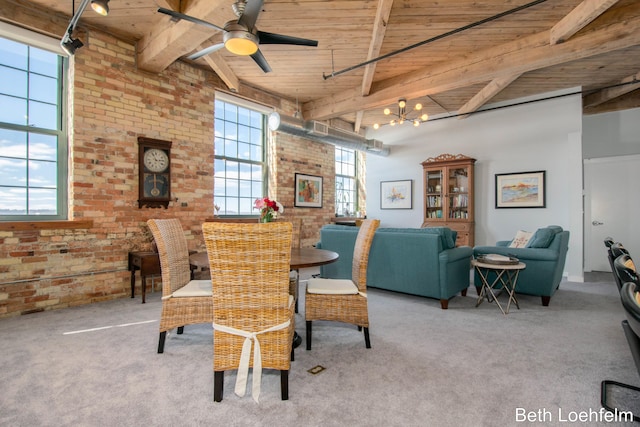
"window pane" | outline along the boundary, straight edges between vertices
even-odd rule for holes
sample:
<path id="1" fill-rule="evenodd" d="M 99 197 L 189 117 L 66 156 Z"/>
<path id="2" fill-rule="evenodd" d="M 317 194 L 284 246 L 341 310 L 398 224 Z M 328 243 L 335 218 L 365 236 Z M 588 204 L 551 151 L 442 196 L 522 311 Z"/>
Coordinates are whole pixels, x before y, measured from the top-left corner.
<path id="1" fill-rule="evenodd" d="M 0 129 L 0 159 L 3 157 L 10 157 L 25 158 L 27 151 L 27 143 L 26 138 L 27 134 L 24 132 L 4 129 Z M 0 174 L 2 170 L 0 166 Z"/>
<path id="2" fill-rule="evenodd" d="M 31 72 L 54 78 L 56 81 L 58 78 L 58 55 L 51 52 L 33 47 L 29 49 L 30 56 L 29 67 Z"/>
<path id="3" fill-rule="evenodd" d="M 26 188 L 4 188 L 0 187 L 0 198 L 3 202 L 0 206 L 0 215 L 27 215 L 27 195 Z"/>
<path id="4" fill-rule="evenodd" d="M 249 144 L 245 143 L 239 143 L 238 146 L 238 153 L 237 157 L 240 159 L 246 160 L 250 160 L 251 158 L 251 148 Z"/>
<path id="5" fill-rule="evenodd" d="M 0 183 L 5 186 L 14 187 L 12 186 L 26 187 L 27 183 L 27 164 L 26 160 L 18 159 L 9 159 L 0 157 Z"/>
<path id="6" fill-rule="evenodd" d="M 57 106 L 34 101 L 29 101 L 29 125 L 31 126 L 49 129 L 58 129 Z"/>
<path id="7" fill-rule="evenodd" d="M 31 74 L 29 80 L 29 93 L 30 99 L 36 100 L 52 104 L 56 104 L 57 100 L 58 84 L 57 79 L 49 77 Z"/>
<path id="8" fill-rule="evenodd" d="M 239 124 L 248 126 L 251 123 L 250 118 L 250 112 L 248 109 L 244 108 L 239 108 L 238 111 L 238 119 L 237 119 Z"/>
<path id="9" fill-rule="evenodd" d="M 28 46 L 24 45 L 24 44 L 1 38 L 0 39 L 0 58 L 2 58 L 0 62 L 5 65 L 23 70 L 27 70 L 28 59 Z"/>
<path id="10" fill-rule="evenodd" d="M 29 161 L 29 187 L 46 187 L 55 188 L 57 181 L 57 170 L 55 162 L 41 161 Z"/>
<path id="11" fill-rule="evenodd" d="M 1 95 L 0 96 L 0 104 L 3 108 L 0 108 L 0 122 L 4 122 L 19 125 L 27 125 L 27 100 Z"/>
<path id="12" fill-rule="evenodd" d="M 57 137 L 52 135 L 48 135 L 33 133 L 29 133 L 29 158 L 31 159 L 56 161 L 57 157 Z"/>
<path id="13" fill-rule="evenodd" d="M 0 66 L 0 94 L 10 95 L 23 98 L 28 97 L 26 93 L 28 72 L 7 67 Z"/>
<path id="14" fill-rule="evenodd" d="M 47 190 L 49 189 L 31 189 L 29 192 L 29 210 L 28 214 L 33 215 L 55 215 L 57 210 L 56 189 Z"/>

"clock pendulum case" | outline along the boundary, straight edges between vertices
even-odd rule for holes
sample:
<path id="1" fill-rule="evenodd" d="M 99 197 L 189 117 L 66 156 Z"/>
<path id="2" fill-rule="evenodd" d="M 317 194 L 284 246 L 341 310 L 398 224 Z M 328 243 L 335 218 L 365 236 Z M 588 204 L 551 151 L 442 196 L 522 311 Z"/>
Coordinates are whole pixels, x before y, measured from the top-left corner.
<path id="1" fill-rule="evenodd" d="M 145 207 L 156 208 L 162 207 L 167 208 L 171 198 L 170 150 L 172 142 L 143 137 L 138 137 L 139 153 L 139 208 Z"/>

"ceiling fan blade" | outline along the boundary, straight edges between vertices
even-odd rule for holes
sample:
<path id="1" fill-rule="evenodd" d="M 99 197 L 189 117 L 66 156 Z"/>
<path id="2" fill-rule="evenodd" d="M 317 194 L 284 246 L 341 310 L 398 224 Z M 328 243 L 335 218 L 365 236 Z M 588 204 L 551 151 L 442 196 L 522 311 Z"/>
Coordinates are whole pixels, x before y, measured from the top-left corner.
<path id="1" fill-rule="evenodd" d="M 257 52 L 251 55 L 251 57 L 264 72 L 267 73 L 271 72 L 271 69 L 268 63 L 263 55 L 259 49 Z"/>
<path id="2" fill-rule="evenodd" d="M 313 40 L 278 34 L 258 31 L 258 35 L 260 44 L 280 44 L 293 45 L 308 46 L 317 47 L 318 43 L 317 41 Z"/>
<path id="3" fill-rule="evenodd" d="M 221 31 L 224 31 L 224 29 L 216 25 L 200 19 L 187 15 L 164 8 L 158 8 L 158 12 L 165 14 L 177 19 L 182 19 L 188 21 Z"/>
<path id="4" fill-rule="evenodd" d="M 244 11 L 241 17 L 239 18 L 238 23 L 246 27 L 250 32 L 254 27 L 256 22 L 263 5 L 263 0 L 247 0 L 246 6 Z"/>
<path id="5" fill-rule="evenodd" d="M 208 47 L 197 52 L 187 57 L 188 59 L 193 60 L 199 59 L 199 58 L 221 49 L 224 47 L 224 43 L 220 43 Z"/>

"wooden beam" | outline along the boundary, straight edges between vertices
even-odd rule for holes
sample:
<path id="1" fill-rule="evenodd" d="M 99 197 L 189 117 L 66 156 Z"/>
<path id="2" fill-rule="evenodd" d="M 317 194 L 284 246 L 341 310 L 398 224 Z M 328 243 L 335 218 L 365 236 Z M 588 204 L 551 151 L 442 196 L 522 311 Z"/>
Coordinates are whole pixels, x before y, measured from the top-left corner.
<path id="1" fill-rule="evenodd" d="M 621 96 L 604 103 L 591 107 L 583 107 L 583 115 L 598 114 L 635 108 L 640 108 L 640 90 L 637 90 Z"/>
<path id="2" fill-rule="evenodd" d="M 359 133 L 361 126 L 364 114 L 364 111 L 360 110 L 361 111 L 356 112 L 356 119 L 354 125 L 354 131 L 355 133 Z"/>
<path id="3" fill-rule="evenodd" d="M 138 55 L 137 60 L 138 68 L 146 71 L 158 73 L 164 70 L 176 60 L 194 50 L 198 45 L 203 43 L 215 34 L 216 30 L 184 20 L 173 22 L 169 16 L 163 16 L 150 32 L 138 42 Z M 234 15 L 227 0 L 192 0 L 188 9 L 184 13 L 215 24 L 233 19 Z"/>
<path id="4" fill-rule="evenodd" d="M 604 89 L 588 95 L 583 98 L 583 107 L 593 107 L 626 94 L 640 88 L 640 72 L 636 73 L 636 74 L 626 77 L 619 82 L 617 86 Z"/>
<path id="5" fill-rule="evenodd" d="M 599 16 L 620 0 L 585 0 L 581 3 L 551 29 L 550 40 L 550 44 L 552 45 L 564 42 Z"/>
<path id="6" fill-rule="evenodd" d="M 451 61 L 445 61 L 438 65 L 375 83 L 369 96 L 363 98 L 360 87 L 308 102 L 303 105 L 303 114 L 306 119 L 322 120 L 342 115 L 356 110 L 378 108 L 396 101 L 400 92 L 409 99 L 417 98 L 486 82 L 500 76 L 522 74 L 531 71 L 630 47 L 640 45 L 640 4 L 635 3 L 623 9 L 602 18 L 597 29 L 590 29 L 562 44 L 549 45 L 550 31 L 546 31 L 516 40 Z"/>
<path id="7" fill-rule="evenodd" d="M 378 0 L 378 5 L 367 57 L 367 61 L 378 57 L 379 56 L 384 39 L 391 10 L 393 4 L 393 0 Z M 362 84 L 362 95 L 365 96 L 369 94 L 374 76 L 375 72 L 376 64 L 375 62 L 365 66 Z"/>
<path id="8" fill-rule="evenodd" d="M 222 57 L 219 52 L 214 52 L 203 57 L 204 60 L 223 81 L 232 92 L 238 92 L 240 87 L 240 81 Z M 198 49 L 202 49 L 203 47 L 199 45 Z"/>
<path id="9" fill-rule="evenodd" d="M 514 74 L 496 78 L 493 80 L 464 105 L 458 110 L 458 119 L 462 119 L 468 117 L 470 113 L 478 110 L 483 105 L 491 99 L 518 78 L 522 74 Z"/>

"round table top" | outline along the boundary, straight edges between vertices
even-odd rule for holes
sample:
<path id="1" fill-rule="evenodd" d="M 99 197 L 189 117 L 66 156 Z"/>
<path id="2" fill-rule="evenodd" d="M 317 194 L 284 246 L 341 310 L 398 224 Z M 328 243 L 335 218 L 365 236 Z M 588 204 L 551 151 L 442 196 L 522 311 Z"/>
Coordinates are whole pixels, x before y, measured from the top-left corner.
<path id="1" fill-rule="evenodd" d="M 487 269 L 502 270 L 520 270 L 526 268 L 526 264 L 522 262 L 518 262 L 517 264 L 507 264 L 489 263 L 483 262 L 473 259 L 471 262 L 473 266 Z"/>
<path id="2" fill-rule="evenodd" d="M 296 269 L 320 266 L 334 262 L 339 258 L 339 254 L 335 252 L 327 250 L 314 248 L 292 248 L 291 251 L 290 269 Z M 198 252 L 200 253 L 193 254 L 189 257 L 191 265 L 200 268 L 209 268 L 209 260 L 206 252 Z"/>
<path id="3" fill-rule="evenodd" d="M 313 248 L 292 248 L 291 251 L 290 269 L 296 269 L 312 267 L 329 264 L 338 260 L 339 254 L 335 252 L 323 249 Z"/>

